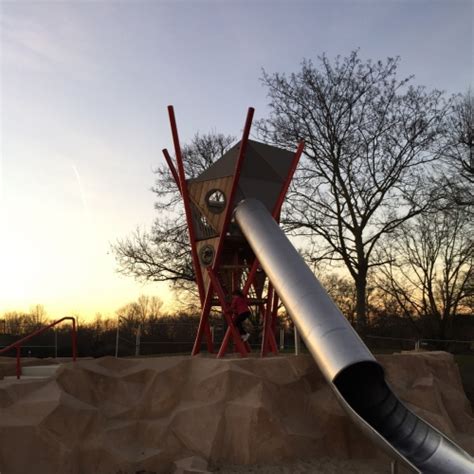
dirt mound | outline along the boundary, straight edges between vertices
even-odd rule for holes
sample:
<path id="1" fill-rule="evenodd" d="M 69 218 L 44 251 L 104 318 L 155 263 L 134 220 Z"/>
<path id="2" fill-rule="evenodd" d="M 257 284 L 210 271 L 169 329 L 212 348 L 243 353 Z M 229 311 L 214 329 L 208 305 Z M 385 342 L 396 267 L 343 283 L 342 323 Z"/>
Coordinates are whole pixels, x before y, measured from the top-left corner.
<path id="1" fill-rule="evenodd" d="M 40 474 L 71 473 L 106 474 L 207 472 L 224 465 L 289 462 L 299 459 L 324 458 L 386 460 L 383 455 L 348 419 L 309 355 L 270 358 L 227 359 L 176 357 L 145 359 L 117 359 L 110 357 L 67 364 L 61 367 L 54 378 L 22 381 L 8 380 L 0 381 L 0 473 L 23 474 L 32 470 Z M 469 452 L 474 452 L 474 422 L 470 405 L 463 392 L 457 367 L 449 354 L 443 353 L 385 355 L 379 358 L 395 391 L 412 409 L 455 440 Z"/>

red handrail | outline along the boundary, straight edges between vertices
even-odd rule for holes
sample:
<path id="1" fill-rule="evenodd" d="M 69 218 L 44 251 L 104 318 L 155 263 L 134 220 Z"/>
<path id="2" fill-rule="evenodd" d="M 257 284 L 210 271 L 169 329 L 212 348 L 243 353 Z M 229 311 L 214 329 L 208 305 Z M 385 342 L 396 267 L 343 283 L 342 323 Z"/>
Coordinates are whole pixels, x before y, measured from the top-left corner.
<path id="1" fill-rule="evenodd" d="M 20 360 L 21 356 L 21 346 L 26 342 L 35 336 L 40 334 L 62 322 L 66 320 L 72 320 L 72 343 L 73 361 L 76 361 L 77 355 L 77 339 L 76 322 L 75 317 L 64 317 L 52 323 L 37 330 L 30 335 L 26 336 L 10 345 L 0 350 L 0 354 L 7 352 L 12 349 L 16 347 L 16 375 L 19 380 L 21 373 L 21 364 Z"/>

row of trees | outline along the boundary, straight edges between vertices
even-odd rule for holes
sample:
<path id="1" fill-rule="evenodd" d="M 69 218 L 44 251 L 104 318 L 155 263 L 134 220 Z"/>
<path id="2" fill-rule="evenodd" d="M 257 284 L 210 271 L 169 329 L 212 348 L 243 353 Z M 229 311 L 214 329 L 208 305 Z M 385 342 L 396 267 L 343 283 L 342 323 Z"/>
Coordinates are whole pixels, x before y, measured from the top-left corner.
<path id="1" fill-rule="evenodd" d="M 115 354 L 116 348 L 117 324 L 120 324 L 119 355 L 134 355 L 136 351 L 137 332 L 140 333 L 140 355 L 166 353 L 189 353 L 192 347 L 199 322 L 199 315 L 195 312 L 179 312 L 172 314 L 158 313 L 156 309 L 160 302 L 153 297 L 141 296 L 138 300 L 122 307 L 112 316 L 103 316 L 98 313 L 94 319 L 78 321 L 78 339 L 79 355 L 97 357 Z M 416 340 L 437 337 L 437 320 L 426 316 L 411 319 L 412 324 L 406 324 L 406 319 L 400 314 L 395 299 L 386 293 L 380 294 L 378 288 L 369 285 L 368 307 L 371 318 L 370 325 L 370 333 L 366 341 L 374 350 L 383 349 L 413 349 Z M 52 321 L 46 314 L 43 307 L 38 307 L 42 317 L 37 319 L 38 305 L 28 313 L 13 312 L 5 313 L 0 320 L 0 347 L 10 344 L 21 336 L 26 335 Z M 22 349 L 22 354 L 37 357 L 50 357 L 56 354 L 61 357 L 69 357 L 71 353 L 71 336 L 70 325 L 66 324 L 37 336 Z M 335 274 L 327 274 L 322 277 L 322 282 L 343 312 L 353 322 L 355 317 L 356 295 L 354 287 L 349 279 Z M 453 339 L 474 340 L 474 316 L 454 317 L 456 323 L 452 334 Z M 280 312 L 276 336 L 279 337 L 279 329 L 285 329 L 286 348 L 293 343 L 293 327 L 290 319 L 283 308 Z M 257 314 L 253 314 L 246 324 L 252 335 L 251 343 L 258 346 L 261 341 L 262 326 Z M 220 345 L 226 329 L 226 325 L 220 313 L 213 313 L 211 319 L 216 344 Z M 438 345 L 432 347 L 459 352 L 473 350 L 471 346 L 464 344 Z M 390 334 L 392 339 L 379 338 Z M 9 355 L 14 356 L 15 352 L 11 351 Z"/>
<path id="2" fill-rule="evenodd" d="M 181 312 L 167 313 L 162 312 L 163 301 L 155 296 L 142 295 L 136 300 L 121 307 L 112 315 L 103 315 L 97 312 L 94 318 L 81 318 L 75 314 L 78 325 L 78 348 L 80 356 L 95 356 L 114 355 L 116 348 L 117 325 L 119 325 L 119 355 L 135 355 L 137 332 L 141 337 L 141 354 L 183 352 L 190 352 L 199 321 L 198 313 Z M 26 312 L 11 311 L 0 314 L 0 347 L 9 345 L 23 336 L 28 335 L 59 318 L 50 317 L 42 305 L 36 305 Z M 70 324 L 63 324 L 36 336 L 22 347 L 22 355 L 37 357 L 51 357 L 57 352 L 58 356 L 70 357 L 71 353 L 71 331 Z M 223 321 L 218 317 L 218 325 L 223 336 Z M 13 350 L 5 355 L 16 356 Z"/>
<path id="3" fill-rule="evenodd" d="M 397 70 L 400 58 L 389 58 L 384 61 L 362 61 L 356 51 L 345 58 L 330 59 L 323 54 L 316 65 L 307 59 L 302 63 L 301 70 L 293 74 L 265 73 L 261 79 L 269 98 L 269 115 L 257 123 L 256 129 L 259 140 L 292 150 L 300 140 L 305 140 L 305 152 L 287 198 L 282 223 L 287 231 L 304 243 L 305 256 L 318 274 L 337 268 L 350 277 L 354 296 L 354 321 L 362 332 L 366 330 L 375 295 L 381 301 L 389 300 L 399 314 L 414 324 L 423 316 L 437 321 L 437 336 L 447 338 L 455 314 L 472 314 L 473 302 L 472 188 L 473 180 L 473 97 L 471 91 L 449 97 L 440 91 L 414 85 L 413 77 L 399 78 Z M 158 214 L 150 231 L 138 230 L 127 238 L 118 241 L 113 247 L 120 273 L 139 279 L 172 282 L 178 297 L 191 301 L 195 290 L 193 269 L 180 196 L 167 168 L 163 166 L 156 171 L 155 195 Z M 236 141 L 234 137 L 213 133 L 196 135 L 183 151 L 188 177 L 196 176 L 224 153 Z"/>
<path id="4" fill-rule="evenodd" d="M 98 312 L 93 319 L 88 318 L 83 320 L 78 314 L 73 314 L 80 326 L 89 327 L 87 326 L 95 327 L 99 333 L 113 328 L 115 330 L 118 318 L 124 326 L 135 329 L 138 326 L 147 322 L 158 320 L 165 316 L 162 311 L 163 301 L 156 296 L 140 295 L 136 301 L 128 303 L 116 310 L 114 316 L 104 316 Z M 38 304 L 31 307 L 29 311 L 9 311 L 0 316 L 0 333 L 14 335 L 18 336 L 30 334 L 36 330 L 58 319 L 50 316 L 43 305 Z"/>
<path id="5" fill-rule="evenodd" d="M 21 335 L 30 333 L 46 324 L 49 318 L 43 305 L 38 304 L 31 307 L 29 312 L 11 311 L 4 313 L 2 317 L 0 317 L 0 333 Z"/>

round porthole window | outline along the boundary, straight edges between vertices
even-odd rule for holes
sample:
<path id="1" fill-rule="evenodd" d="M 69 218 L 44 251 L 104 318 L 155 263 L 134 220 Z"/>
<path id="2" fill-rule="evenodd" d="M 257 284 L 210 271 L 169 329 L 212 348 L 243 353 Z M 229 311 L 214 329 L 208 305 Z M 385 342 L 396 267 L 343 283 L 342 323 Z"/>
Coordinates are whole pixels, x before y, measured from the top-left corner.
<path id="1" fill-rule="evenodd" d="M 204 266 L 208 266 L 212 264 L 214 257 L 214 252 L 215 254 L 214 248 L 210 245 L 204 245 L 206 246 L 202 247 L 199 253 L 199 257 L 201 262 Z"/>
<path id="2" fill-rule="evenodd" d="M 211 189 L 207 194 L 205 199 L 207 207 L 212 212 L 216 214 L 221 213 L 225 209 L 226 205 L 226 196 L 221 190 L 217 189 Z"/>

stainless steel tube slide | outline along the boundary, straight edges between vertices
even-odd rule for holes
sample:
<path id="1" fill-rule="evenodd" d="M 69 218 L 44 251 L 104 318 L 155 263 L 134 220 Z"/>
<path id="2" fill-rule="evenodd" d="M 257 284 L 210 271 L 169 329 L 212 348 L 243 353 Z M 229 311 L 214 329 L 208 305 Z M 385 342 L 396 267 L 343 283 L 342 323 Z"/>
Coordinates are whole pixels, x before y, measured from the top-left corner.
<path id="1" fill-rule="evenodd" d="M 440 432 L 412 412 L 395 396 L 386 382 L 382 368 L 333 302 L 322 286 L 262 203 L 254 199 L 248 199 L 238 204 L 234 213 L 235 219 L 293 320 L 307 347 L 344 408 L 355 422 L 372 438 L 391 454 L 399 459 L 416 472 L 448 474 L 474 474 L 474 463 L 472 457 Z"/>

